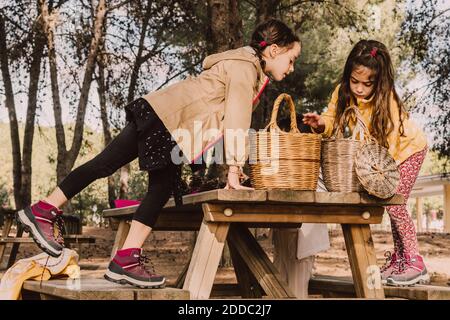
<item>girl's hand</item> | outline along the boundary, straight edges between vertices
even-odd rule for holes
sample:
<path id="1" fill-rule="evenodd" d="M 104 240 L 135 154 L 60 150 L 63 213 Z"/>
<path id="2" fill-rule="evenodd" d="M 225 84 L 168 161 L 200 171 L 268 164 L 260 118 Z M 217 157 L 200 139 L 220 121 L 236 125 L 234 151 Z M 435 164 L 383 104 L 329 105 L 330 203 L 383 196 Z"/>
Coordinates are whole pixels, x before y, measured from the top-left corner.
<path id="1" fill-rule="evenodd" d="M 241 178 L 245 178 L 246 177 L 244 173 L 242 171 L 240 167 L 236 166 L 229 166 L 228 174 L 227 179 L 227 183 L 224 189 L 248 190 L 254 190 L 254 188 L 243 186 L 241 184 Z"/>
<path id="2" fill-rule="evenodd" d="M 321 116 L 315 113 L 307 113 L 303 115 L 303 123 L 310 126 L 318 133 L 320 133 L 324 131 L 325 127 L 325 123 L 321 117 Z"/>

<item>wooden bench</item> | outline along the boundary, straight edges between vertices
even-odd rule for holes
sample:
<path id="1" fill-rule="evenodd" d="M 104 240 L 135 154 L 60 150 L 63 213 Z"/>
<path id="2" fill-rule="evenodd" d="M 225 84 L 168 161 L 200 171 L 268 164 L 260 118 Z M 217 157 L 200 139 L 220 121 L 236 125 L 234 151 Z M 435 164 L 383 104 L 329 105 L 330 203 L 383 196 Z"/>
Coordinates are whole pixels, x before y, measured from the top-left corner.
<path id="1" fill-rule="evenodd" d="M 122 285 L 113 283 L 103 279 L 60 279 L 62 280 L 36 281 L 28 280 L 24 282 L 22 293 L 22 298 L 28 300 L 174 300 L 181 299 L 185 300 L 189 299 L 189 291 L 185 290 L 172 288 L 152 289 L 141 289 L 128 285 Z"/>
<path id="2" fill-rule="evenodd" d="M 334 298 L 354 298 L 356 295 L 355 288 L 352 279 L 349 277 L 323 276 L 314 276 L 309 283 L 309 294 L 320 294 L 325 297 Z M 409 287 L 403 287 L 383 286 L 384 292 L 386 297 L 407 299 L 412 300 L 450 300 L 450 287 L 427 285 L 416 285 Z"/>
<path id="3" fill-rule="evenodd" d="M 380 275 L 377 263 L 369 224 L 381 224 L 385 205 L 403 204 L 404 200 L 400 194 L 386 200 L 381 200 L 363 193 L 338 193 L 283 190 L 225 190 L 221 189 L 190 195 L 183 197 L 183 206 L 176 207 L 172 198 L 165 206 L 153 230 L 199 230 L 191 260 L 177 280 L 177 286 L 189 291 L 192 299 L 204 299 L 210 297 L 214 280 L 225 242 L 227 240 L 242 298 L 257 298 L 266 295 L 270 298 L 290 298 L 294 297 L 287 286 L 281 279 L 277 271 L 264 251 L 248 229 L 256 227 L 283 228 L 300 227 L 302 223 L 338 223 L 342 225 L 347 251 L 354 281 L 356 296 L 362 298 L 385 298 L 384 291 L 381 285 L 376 285 Z M 104 210 L 104 217 L 114 220 L 118 225 L 115 241 L 111 255 L 122 246 L 130 227 L 129 223 L 137 206 Z"/>
<path id="4" fill-rule="evenodd" d="M 20 244 L 35 243 L 31 237 L 23 237 L 23 229 L 20 223 L 17 227 L 17 230 L 15 236 L 10 236 L 11 230 L 15 220 L 15 211 L 10 210 L 8 211 L 3 211 L 2 214 L 4 220 L 2 231 L 0 235 L 0 265 L 1 267 L 5 255 L 8 243 L 12 245 L 6 268 L 11 267 L 15 262 Z M 91 236 L 86 236 L 81 234 L 81 225 L 77 216 L 69 215 L 64 215 L 63 218 L 65 222 L 67 234 L 63 235 L 65 246 L 69 248 L 72 244 L 80 246 L 83 244 L 93 244 L 97 240 Z"/>

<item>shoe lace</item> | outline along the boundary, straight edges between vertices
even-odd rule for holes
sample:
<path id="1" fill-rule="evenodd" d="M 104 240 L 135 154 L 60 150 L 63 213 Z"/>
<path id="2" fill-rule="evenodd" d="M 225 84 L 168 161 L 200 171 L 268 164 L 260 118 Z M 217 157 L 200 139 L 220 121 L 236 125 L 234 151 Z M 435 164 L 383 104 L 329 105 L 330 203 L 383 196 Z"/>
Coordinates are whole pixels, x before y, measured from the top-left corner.
<path id="1" fill-rule="evenodd" d="M 404 272 L 411 266 L 411 262 L 409 259 L 405 259 L 403 256 L 401 259 L 400 258 L 395 269 L 393 272 L 395 274 L 400 274 Z"/>
<path id="2" fill-rule="evenodd" d="M 154 265 L 152 261 L 149 257 L 144 255 L 140 255 L 138 259 L 139 263 L 140 266 L 146 271 L 150 273 L 155 274 L 155 269 Z"/>
<path id="3" fill-rule="evenodd" d="M 388 268 L 391 266 L 394 256 L 391 251 L 386 251 L 384 254 L 384 256 L 386 259 L 383 266 L 382 266 L 380 271 L 383 272 Z"/>

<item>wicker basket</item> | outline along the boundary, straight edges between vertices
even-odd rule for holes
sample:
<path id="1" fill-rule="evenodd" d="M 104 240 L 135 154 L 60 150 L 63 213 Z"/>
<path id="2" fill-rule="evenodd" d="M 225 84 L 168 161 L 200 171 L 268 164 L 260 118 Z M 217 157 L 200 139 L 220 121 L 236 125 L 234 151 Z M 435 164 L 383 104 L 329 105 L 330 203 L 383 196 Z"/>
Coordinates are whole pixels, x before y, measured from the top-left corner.
<path id="1" fill-rule="evenodd" d="M 389 154 L 387 149 L 381 146 L 377 143 L 367 143 L 357 153 L 355 159 L 355 169 L 359 180 L 369 194 L 384 199 L 392 197 L 396 192 L 400 178 L 400 174 L 397 166 L 393 158 Z"/>
<path id="2" fill-rule="evenodd" d="M 346 109 L 341 119 L 337 129 L 333 137 L 322 141 L 322 172 L 324 184 L 328 191 L 333 192 L 362 192 L 364 189 L 359 180 L 354 167 L 354 158 L 356 154 L 360 149 L 364 140 L 364 125 L 356 108 L 350 108 Z M 348 121 L 349 117 L 353 113 L 357 120 L 354 128 L 352 137 L 348 138 L 343 138 L 342 131 Z M 355 139 L 359 133 L 360 140 Z"/>
<path id="3" fill-rule="evenodd" d="M 316 190 L 320 166 L 320 157 L 321 139 L 320 135 L 308 133 L 300 133 L 297 126 L 295 107 L 291 97 L 287 94 L 281 94 L 275 101 L 270 122 L 264 129 L 258 132 L 250 134 L 250 177 L 252 184 L 255 189 L 281 189 L 304 190 Z M 284 99 L 286 100 L 290 109 L 291 124 L 291 128 L 289 132 L 282 131 L 277 124 L 277 116 L 280 105 Z"/>

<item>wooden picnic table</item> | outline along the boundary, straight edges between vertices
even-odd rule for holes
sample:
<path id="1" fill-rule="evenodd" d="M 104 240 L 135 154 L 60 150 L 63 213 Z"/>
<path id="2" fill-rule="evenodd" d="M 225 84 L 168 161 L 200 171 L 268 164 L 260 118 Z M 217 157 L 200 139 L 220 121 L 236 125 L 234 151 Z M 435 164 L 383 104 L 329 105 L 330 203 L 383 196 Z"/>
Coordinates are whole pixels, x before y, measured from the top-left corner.
<path id="1" fill-rule="evenodd" d="M 343 231 L 357 297 L 384 299 L 384 295 L 369 224 L 381 224 L 385 206 L 403 204 L 404 200 L 400 194 L 385 201 L 362 193 L 340 193 L 282 190 L 228 190 L 220 189 L 184 196 L 183 205 L 176 207 L 172 198 L 165 206 L 153 230 L 200 230 L 198 235 L 191 259 L 185 273 L 179 277 L 178 281 L 184 289 L 189 291 L 192 299 L 209 299 L 224 246 L 227 240 L 242 297 L 252 298 L 261 297 L 264 293 L 270 298 L 293 298 L 294 296 L 273 265 L 269 258 L 248 229 L 256 227 L 285 228 L 300 227 L 302 223 L 334 223 L 341 224 Z M 118 221 L 119 225 L 112 254 L 121 247 L 129 230 L 129 222 L 137 206 L 123 208 L 104 210 L 104 217 Z"/>

